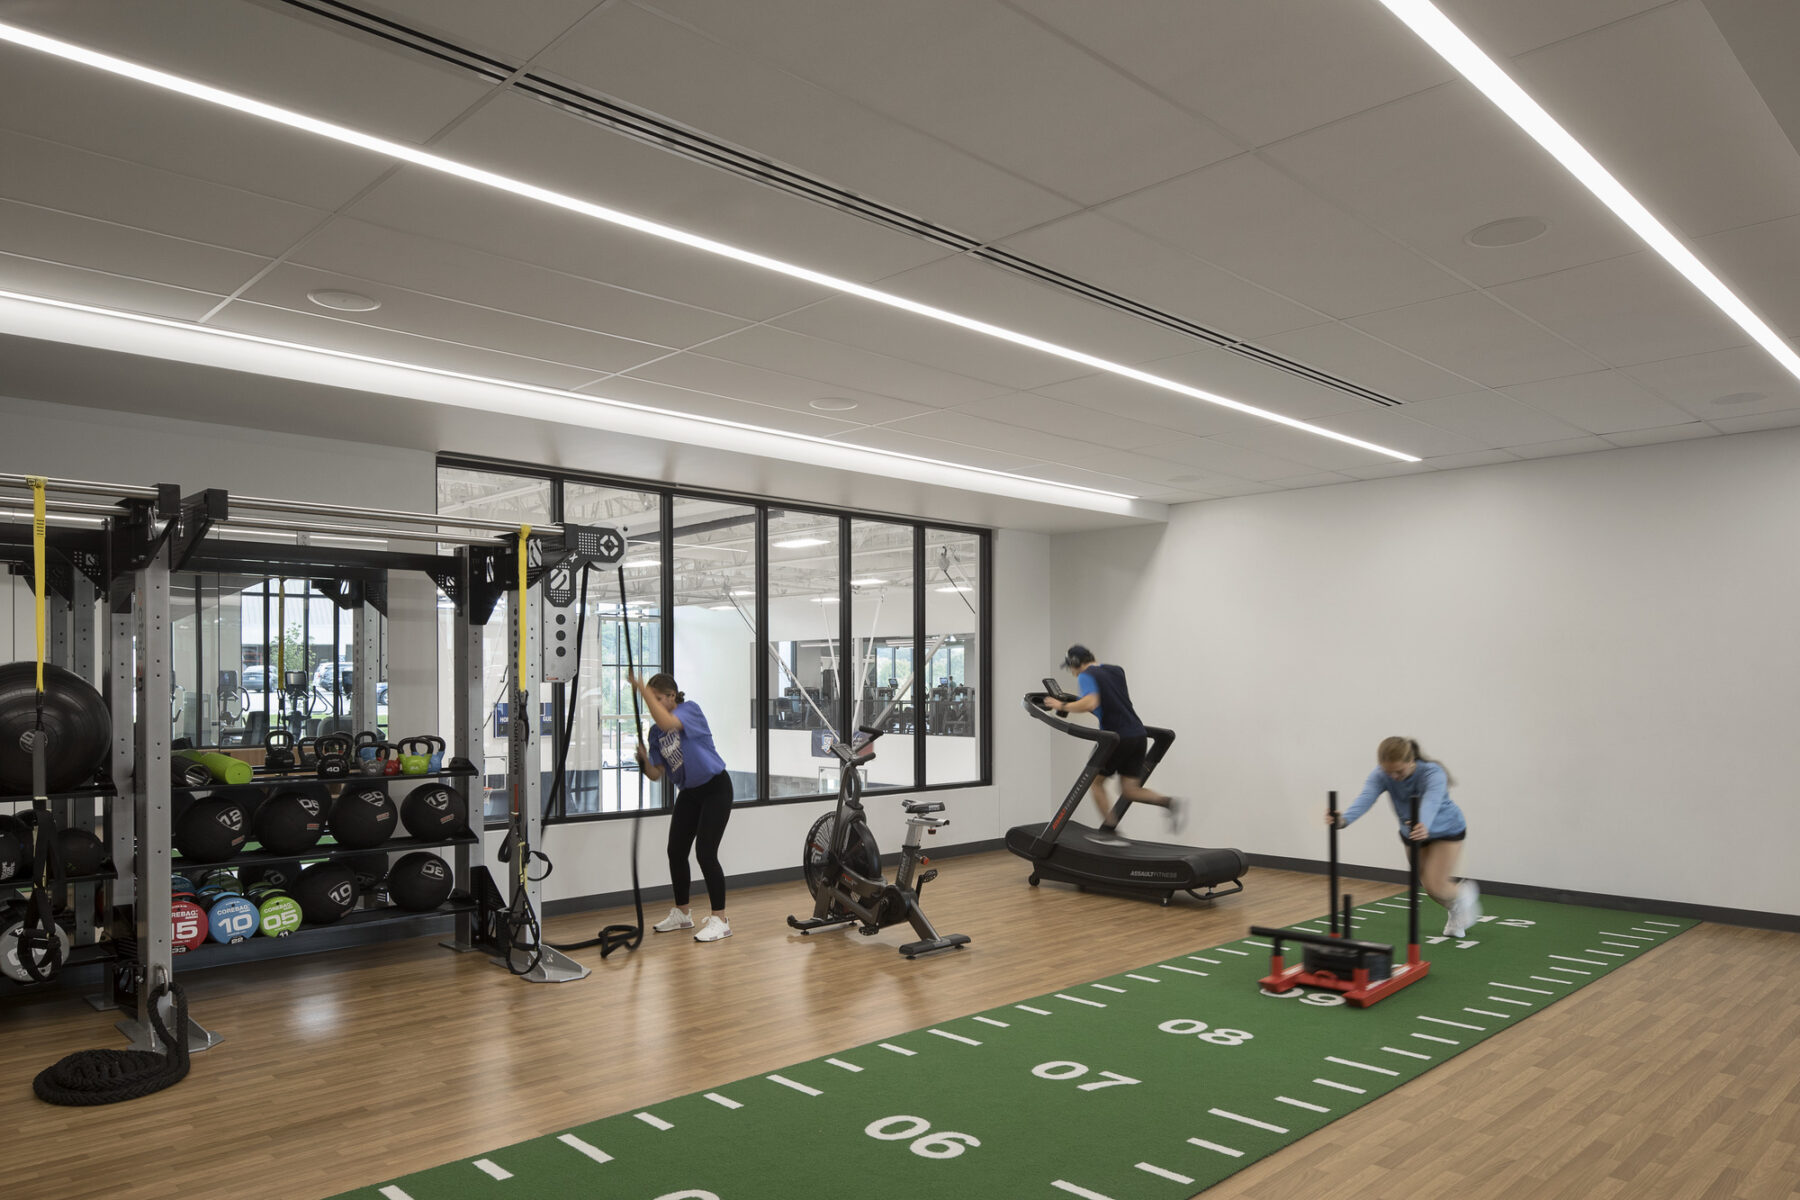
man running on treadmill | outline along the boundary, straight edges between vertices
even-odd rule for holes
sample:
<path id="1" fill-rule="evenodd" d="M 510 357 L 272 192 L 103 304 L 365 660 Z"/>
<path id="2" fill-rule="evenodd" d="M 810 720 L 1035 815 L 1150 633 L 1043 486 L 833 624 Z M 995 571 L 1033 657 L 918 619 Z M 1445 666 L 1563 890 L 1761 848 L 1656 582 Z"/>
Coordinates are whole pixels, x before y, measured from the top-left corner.
<path id="1" fill-rule="evenodd" d="M 1102 816 L 1101 833 L 1113 833 L 1117 828 L 1105 783 L 1106 777 L 1119 776 L 1121 799 L 1165 808 L 1172 833 L 1179 833 L 1186 821 L 1187 802 L 1142 787 L 1149 736 L 1131 703 L 1124 670 L 1120 666 L 1097 663 L 1091 651 L 1078 643 L 1069 648 L 1063 666 L 1076 674 L 1080 698 L 1064 707 L 1052 697 L 1044 697 L 1043 706 L 1063 716 L 1092 711 L 1101 728 L 1119 735 L 1112 756 L 1101 766 L 1091 786 L 1091 794 Z"/>

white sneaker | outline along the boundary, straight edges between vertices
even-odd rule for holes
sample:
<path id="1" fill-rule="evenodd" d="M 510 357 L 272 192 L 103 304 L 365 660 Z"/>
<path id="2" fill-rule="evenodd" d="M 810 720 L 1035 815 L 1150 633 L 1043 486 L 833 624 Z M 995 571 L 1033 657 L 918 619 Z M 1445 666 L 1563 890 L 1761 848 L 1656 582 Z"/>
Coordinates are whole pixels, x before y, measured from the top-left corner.
<path id="1" fill-rule="evenodd" d="M 1472 879 L 1463 879 L 1459 884 L 1457 901 L 1458 911 L 1462 926 L 1466 929 L 1477 923 L 1483 914 L 1480 902 L 1478 885 Z"/>
<path id="2" fill-rule="evenodd" d="M 1189 815 L 1189 801 L 1183 798 L 1170 797 L 1166 810 L 1169 822 L 1171 835 L 1181 833 L 1187 822 Z"/>
<path id="3" fill-rule="evenodd" d="M 727 920 L 721 918 L 715 915 L 709 915 L 693 938 L 698 942 L 714 942 L 731 936 L 732 932 Z"/>
<path id="4" fill-rule="evenodd" d="M 1464 936 L 1465 926 L 1459 921 L 1458 912 L 1462 906 L 1459 899 L 1450 911 L 1443 932 L 1443 936 L 1460 939 Z"/>
<path id="5" fill-rule="evenodd" d="M 693 922 L 690 916 L 677 907 L 672 907 L 669 913 L 663 920 L 652 927 L 655 932 L 669 932 L 693 928 Z"/>

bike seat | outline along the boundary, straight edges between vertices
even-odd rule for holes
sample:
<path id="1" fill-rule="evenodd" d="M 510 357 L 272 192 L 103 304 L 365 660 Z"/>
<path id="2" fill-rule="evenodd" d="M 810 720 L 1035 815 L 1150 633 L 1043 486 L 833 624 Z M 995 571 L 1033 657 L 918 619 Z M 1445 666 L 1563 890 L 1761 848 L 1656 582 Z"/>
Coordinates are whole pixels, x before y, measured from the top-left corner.
<path id="1" fill-rule="evenodd" d="M 922 814 L 943 811 L 946 805 L 941 802 L 931 802 L 913 801 L 904 803 L 904 810 L 909 814 Z"/>

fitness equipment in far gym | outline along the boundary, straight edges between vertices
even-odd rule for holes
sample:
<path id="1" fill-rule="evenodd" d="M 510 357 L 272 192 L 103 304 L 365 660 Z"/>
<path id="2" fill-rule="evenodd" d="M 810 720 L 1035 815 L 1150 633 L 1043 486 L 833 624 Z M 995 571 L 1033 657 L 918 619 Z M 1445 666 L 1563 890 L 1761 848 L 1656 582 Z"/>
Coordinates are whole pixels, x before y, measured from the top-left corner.
<path id="1" fill-rule="evenodd" d="M 1250 934 L 1272 939 L 1271 973 L 1260 981 L 1265 992 L 1282 995 L 1304 985 L 1339 992 L 1351 1006 L 1367 1007 L 1426 976 L 1431 964 L 1420 957 L 1418 926 L 1419 905 L 1418 842 L 1407 840 L 1409 866 L 1408 885 L 1409 937 L 1407 962 L 1394 967 L 1392 945 L 1350 939 L 1352 900 L 1347 892 L 1342 897 L 1342 927 L 1338 915 L 1337 792 L 1328 792 L 1329 842 L 1328 881 L 1329 935 L 1322 935 L 1299 929 L 1251 926 Z M 1304 944 L 1303 963 L 1289 968 L 1284 963 L 1283 944 L 1286 940 Z M 1418 796 L 1412 797 L 1408 828 L 1418 825 Z"/>
<path id="2" fill-rule="evenodd" d="M 1054 679 L 1045 678 L 1043 691 L 1027 692 L 1023 703 L 1030 716 L 1065 734 L 1094 743 L 1094 748 L 1077 780 L 1049 822 L 1012 827 L 1006 834 L 1007 850 L 1032 862 L 1031 886 L 1037 886 L 1042 878 L 1072 882 L 1085 889 L 1137 895 L 1158 895 L 1166 907 L 1176 891 L 1184 891 L 1203 901 L 1239 892 L 1249 863 L 1241 851 L 1149 842 L 1128 838 L 1115 831 L 1132 804 L 1123 795 L 1114 803 L 1114 831 L 1106 832 L 1070 820 L 1119 740 L 1113 732 L 1074 723 L 1042 706 L 1046 697 L 1065 705 L 1079 699 L 1063 691 Z M 1176 737 L 1170 729 L 1146 726 L 1151 744 L 1140 783 L 1145 783 Z"/>
<path id="3" fill-rule="evenodd" d="M 805 934 L 817 929 L 858 922 L 860 934 L 869 935 L 902 921 L 909 922 L 921 939 L 898 948 L 905 958 L 969 944 L 971 937 L 961 934 L 939 935 L 918 904 L 923 885 L 936 877 L 936 868 L 915 875 L 919 866 L 930 861 L 920 854 L 921 836 L 949 824 L 948 819 L 930 816 L 946 807 L 940 802 L 903 800 L 908 828 L 895 881 L 889 884 L 883 876 L 879 851 L 867 823 L 861 799 L 863 788 L 861 768 L 875 759 L 871 746 L 883 734 L 880 728 L 863 726 L 854 746 L 834 737 L 829 748 L 840 761 L 840 783 L 835 811 L 819 818 L 809 831 L 803 851 L 803 872 L 815 902 L 813 917 L 803 920 L 790 915 L 787 924 Z"/>

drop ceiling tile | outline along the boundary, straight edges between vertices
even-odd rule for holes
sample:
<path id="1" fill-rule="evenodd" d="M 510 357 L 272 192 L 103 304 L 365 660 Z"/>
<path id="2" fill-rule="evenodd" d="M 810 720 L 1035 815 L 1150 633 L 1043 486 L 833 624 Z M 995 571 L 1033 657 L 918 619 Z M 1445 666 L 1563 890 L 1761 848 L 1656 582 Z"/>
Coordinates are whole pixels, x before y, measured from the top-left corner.
<path id="1" fill-rule="evenodd" d="M 1632 252 L 1643 245 L 1629 229 L 1469 84 L 1456 81 L 1300 135 L 1268 149 L 1265 154 L 1304 183 L 1420 253 L 1478 285 L 1491 285 Z M 1531 241 L 1508 247 L 1482 247 L 1465 240 L 1472 231 L 1496 220 L 1531 216 L 1545 221 L 1548 231 Z"/>
<path id="2" fill-rule="evenodd" d="M 1226 474 L 1198 471 L 1192 465 L 1154 456 L 1140 451 L 1125 451 L 1095 446 L 1083 459 L 1083 465 L 1100 473 L 1143 481 L 1147 486 L 1207 493 L 1245 481 Z"/>
<path id="3" fill-rule="evenodd" d="M 1012 454 L 969 446 L 947 441 L 904 433 L 887 427 L 872 427 L 840 435 L 835 439 L 848 444 L 866 446 L 948 463 L 1011 472 L 1034 473 L 1045 464 L 1028 456 Z"/>
<path id="4" fill-rule="evenodd" d="M 627 402 L 674 414 L 734 422 L 780 432 L 798 433 L 819 437 L 833 437 L 851 432 L 860 427 L 857 423 L 835 419 L 824 414 L 794 410 L 740 400 L 625 376 L 616 376 L 576 389 L 583 393 Z"/>
<path id="5" fill-rule="evenodd" d="M 1368 480 L 1426 473 L 1437 469 L 1433 464 L 1421 463 L 1387 462 L 1361 467 L 1347 468 L 1345 472 L 1361 480 Z"/>
<path id="6" fill-rule="evenodd" d="M 387 228 L 450 242 L 494 256 L 514 259 L 651 296 L 751 320 L 763 320 L 833 294 L 827 290 L 691 249 L 417 168 L 405 168 L 346 210 L 348 216 Z"/>
<path id="7" fill-rule="evenodd" d="M 985 420 L 967 414 L 961 410 L 938 410 L 886 424 L 884 428 L 902 433 L 989 450 L 1002 450 L 1041 461 L 1072 465 L 1082 464 L 1093 447 L 1087 443 L 1037 430 Z"/>
<path id="8" fill-rule="evenodd" d="M 1783 410 L 1742 416 L 1710 419 L 1709 423 L 1722 432 L 1728 434 L 1755 432 L 1773 429 L 1800 426 L 1800 408 L 1791 408 Z"/>
<path id="9" fill-rule="evenodd" d="M 834 387 L 871 391 L 930 407 L 949 407 L 1009 390 L 990 383 L 916 362 L 766 325 L 756 325 L 704 345 L 706 355 L 792 374 Z"/>
<path id="10" fill-rule="evenodd" d="M 1701 295 L 1657 255 L 1645 251 L 1489 289 L 1491 295 L 1615 367 L 1743 345 L 1748 336 Z"/>
<path id="11" fill-rule="evenodd" d="M 1513 73 L 1518 82 L 1658 217 L 1691 238 L 1800 212 L 1800 159 L 1702 3 L 1673 3 L 1521 56 Z"/>
<path id="12" fill-rule="evenodd" d="M 836 419 L 861 424 L 875 424 L 896 421 L 936 410 L 876 393 L 834 385 L 827 388 L 812 380 L 695 353 L 681 353 L 638 367 L 630 373 L 635 377 L 679 387 L 796 411 L 808 411 L 812 401 L 829 398 L 854 401 L 856 408 L 829 414 Z"/>
<path id="13" fill-rule="evenodd" d="M 1268 481 L 1277 487 L 1286 490 L 1296 490 L 1356 481 L 1355 477 L 1348 474 L 1328 471 Z"/>
<path id="14" fill-rule="evenodd" d="M 1191 436 L 1202 437 L 1257 428 L 1266 423 L 1264 418 L 1249 416 L 1230 409 L 1116 375 L 1098 374 L 1032 389 L 1037 393 L 1076 404 L 1100 413 L 1155 426 Z"/>
<path id="15" fill-rule="evenodd" d="M 244 293 L 243 300 L 315 316 L 323 311 L 306 298 L 311 291 L 341 289 L 367 294 L 381 303 L 379 308 L 370 312 L 330 314 L 335 320 L 401 332 L 584 369 L 586 379 L 600 373 L 626 370 L 670 352 L 668 348 L 610 336 L 601 332 L 528 317 L 285 263 L 272 271 Z"/>
<path id="16" fill-rule="evenodd" d="M 1467 293 L 1355 318 L 1351 324 L 1383 340 L 1484 385 L 1496 387 L 1589 372 L 1607 365 L 1593 356 L 1570 345 L 1510 311 L 1483 293 Z"/>
<path id="17" fill-rule="evenodd" d="M 1686 356 L 1625 368 L 1627 375 L 1684 410 L 1706 421 L 1789 408 L 1800 404 L 1800 383 L 1759 347 L 1740 348 Z"/>
<path id="18" fill-rule="evenodd" d="M 1691 422 L 1693 417 L 1619 371 L 1602 371 L 1560 379 L 1548 380 L 1501 389 L 1508 395 L 1590 433 L 1608 435 L 1633 430 L 1682 425 Z"/>
<path id="19" fill-rule="evenodd" d="M 1207 261 L 1330 316 L 1348 317 L 1466 291 L 1465 285 L 1421 257 L 1336 208 L 1252 155 L 1241 156 L 1140 192 L 1102 208 L 1102 213 L 1143 233 L 1196 254 Z"/>
<path id="20" fill-rule="evenodd" d="M 1800 341 L 1800 290 L 1795 281 L 1800 279 L 1800 217 L 1791 217 L 1728 231 L 1697 240 L 1696 254 L 1775 329 L 1793 341 Z"/>
<path id="21" fill-rule="evenodd" d="M 1450 372 L 1342 322 L 1331 322 L 1255 339 L 1255 344 L 1288 358 L 1400 401 L 1415 401 L 1468 391 L 1474 382 Z"/>
<path id="22" fill-rule="evenodd" d="M 334 210 L 390 168 L 386 159 L 207 104 L 92 71 L 7 45 L 0 47 L 0 127 L 131 162 L 308 207 Z"/>
<path id="23" fill-rule="evenodd" d="M 1498 449 L 1582 436 L 1584 430 L 1497 392 L 1489 391 L 1435 399 L 1406 406 L 1408 416 L 1470 439 L 1482 448 Z"/>
<path id="24" fill-rule="evenodd" d="M 1244 448 L 1303 465 L 1313 470 L 1295 473 L 1294 477 L 1325 471 L 1334 471 L 1371 464 L 1388 456 L 1307 432 L 1269 423 L 1265 428 L 1222 436 L 1213 440 L 1222 444 Z"/>
<path id="25" fill-rule="evenodd" d="M 1702 421 L 1689 421 L 1688 423 L 1643 429 L 1617 431 L 1606 435 L 1606 440 L 1616 446 L 1627 447 L 1662 443 L 1717 435 L 1718 430 Z"/>
<path id="26" fill-rule="evenodd" d="M 1092 212 L 1081 212 L 1007 239 L 1001 248 L 1132 300 L 1238 338 L 1251 339 L 1319 323 L 1323 315 L 1213 265 L 1192 254 Z"/>
<path id="27" fill-rule="evenodd" d="M 267 197 L 25 135 L 0 130 L 0 198 L 269 257 L 281 254 L 329 215 L 321 210 L 281 202 Z"/>
<path id="28" fill-rule="evenodd" d="M 1528 445 L 1508 447 L 1512 453 L 1522 458 L 1540 458 L 1602 451 L 1616 448 L 1612 443 L 1602 438 L 1589 436 Z"/>
<path id="29" fill-rule="evenodd" d="M 227 305 L 209 324 L 216 327 L 294 342 L 299 344 L 508 381 L 568 389 L 590 380 L 593 374 L 589 369 L 514 355 L 439 338 L 377 328 L 368 325 L 258 304 L 239 301 Z"/>
<path id="30" fill-rule="evenodd" d="M 1175 461 L 1209 472 L 1257 482 L 1308 474 L 1307 464 L 1265 454 L 1213 439 L 1191 438 L 1171 438 L 1159 447 L 1158 457 Z"/>
<path id="31" fill-rule="evenodd" d="M 592 11 L 600 0 L 534 0 L 529 4 L 495 4 L 490 0 L 364 0 L 360 7 L 409 27 L 438 37 L 465 48 L 498 55 L 515 62 L 531 58 Z"/>
<path id="32" fill-rule="evenodd" d="M 1518 461 L 1518 457 L 1504 450 L 1487 450 L 1463 454 L 1457 454 L 1431 457 L 1426 460 L 1427 464 L 1436 469 L 1443 470 L 1490 465 Z"/>
<path id="33" fill-rule="evenodd" d="M 1138 365 L 1141 370 L 1291 418 L 1315 421 L 1339 414 L 1367 411 L 1373 404 L 1366 399 L 1221 348 L 1208 347 L 1180 356 Z"/>
<path id="34" fill-rule="evenodd" d="M 1582 0 L 1578 4 L 1565 0 L 1509 0 L 1500 6 L 1485 0 L 1438 0 L 1439 9 L 1492 56 L 1515 56 L 1660 6 L 1668 0 Z"/>
<path id="35" fill-rule="evenodd" d="M 919 0 L 904 6 L 869 4 L 820 5 L 810 0 L 764 0 L 754 5 L 716 0 L 661 0 L 656 8 L 730 43 L 746 47 L 802 76 L 1065 196 L 1092 205 L 1234 153 L 1236 147 L 1218 131 L 1098 61 L 1011 7 L 963 0 Z"/>
<path id="36" fill-rule="evenodd" d="M 1217 497 L 1225 498 L 1274 492 L 1284 490 L 1276 484 L 1247 480 L 1232 480 L 1208 489 Z"/>
<path id="37" fill-rule="evenodd" d="M 536 70 L 682 123 L 707 135 L 971 237 L 989 241 L 1071 211 L 1072 202 L 952 145 L 809 82 L 757 54 L 730 46 L 659 13 L 627 4 L 603 5 L 537 62 Z"/>
<path id="38" fill-rule="evenodd" d="M 1463 436 L 1409 416 L 1411 405 L 1398 409 L 1376 409 L 1334 416 L 1320 423 L 1334 431 L 1423 458 L 1431 458 L 1481 450 L 1483 445 Z"/>
<path id="39" fill-rule="evenodd" d="M 1166 429 L 1054 399 L 1036 393 L 1014 392 L 961 405 L 960 412 L 1013 426 L 1041 430 L 1095 447 L 1126 449 L 1153 447 L 1169 434 Z"/>
<path id="40" fill-rule="evenodd" d="M 269 261 L 264 257 L 11 201 L 0 201 L 0 251 L 201 291 L 227 294 L 261 269 Z"/>
<path id="41" fill-rule="evenodd" d="M 0 253 L 0 290 L 138 313 L 191 321 L 199 319 L 224 297 L 220 295 L 10 254 Z"/>
<path id="42" fill-rule="evenodd" d="M 1439 83 L 1451 70 L 1376 6 L 1302 0 L 1142 0 L 1126 5 L 1093 4 L 1090 0 L 1017 0 L 1022 7 L 1251 145 L 1265 144 Z"/>
<path id="43" fill-rule="evenodd" d="M 1043 463 L 1029 472 L 1032 476 L 1056 483 L 1101 490 L 1126 495 L 1136 499 L 1149 499 L 1148 488 L 1138 479 L 1116 476 L 1063 463 Z"/>
<path id="44" fill-rule="evenodd" d="M 609 285 L 563 271 L 476 251 L 450 242 L 406 233 L 339 217 L 293 254 L 292 262 L 530 317 L 595 330 L 618 337 L 684 347 L 747 327 L 739 318 Z"/>

